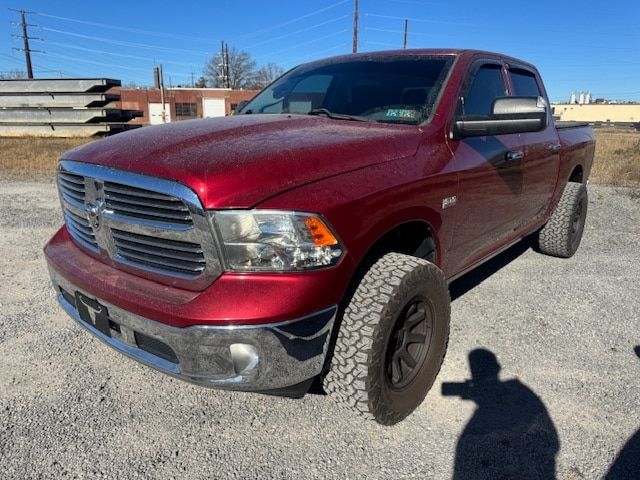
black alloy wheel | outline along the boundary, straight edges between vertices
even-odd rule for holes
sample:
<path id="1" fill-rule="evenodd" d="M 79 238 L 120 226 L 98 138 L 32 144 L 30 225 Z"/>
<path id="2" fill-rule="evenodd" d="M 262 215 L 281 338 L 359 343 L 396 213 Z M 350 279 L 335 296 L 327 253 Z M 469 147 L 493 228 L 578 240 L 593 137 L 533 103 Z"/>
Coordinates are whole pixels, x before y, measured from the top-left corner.
<path id="1" fill-rule="evenodd" d="M 433 311 L 427 300 L 419 297 L 411 301 L 403 310 L 397 320 L 389 342 L 386 358 L 386 366 L 387 378 L 390 388 L 397 391 L 403 389 L 413 381 L 417 375 L 428 354 L 433 328 Z"/>

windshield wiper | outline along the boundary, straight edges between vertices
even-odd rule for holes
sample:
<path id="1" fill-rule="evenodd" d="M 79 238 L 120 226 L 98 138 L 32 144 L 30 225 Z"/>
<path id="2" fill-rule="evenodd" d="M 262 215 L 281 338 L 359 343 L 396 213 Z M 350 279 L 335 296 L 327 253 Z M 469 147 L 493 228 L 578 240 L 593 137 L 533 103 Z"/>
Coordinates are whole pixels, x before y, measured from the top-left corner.
<path id="1" fill-rule="evenodd" d="M 308 113 L 308 115 L 322 115 L 332 119 L 347 120 L 356 121 L 369 122 L 370 120 L 363 117 L 355 116 L 344 114 L 334 113 L 325 108 L 317 108 L 315 109 L 311 109 Z"/>

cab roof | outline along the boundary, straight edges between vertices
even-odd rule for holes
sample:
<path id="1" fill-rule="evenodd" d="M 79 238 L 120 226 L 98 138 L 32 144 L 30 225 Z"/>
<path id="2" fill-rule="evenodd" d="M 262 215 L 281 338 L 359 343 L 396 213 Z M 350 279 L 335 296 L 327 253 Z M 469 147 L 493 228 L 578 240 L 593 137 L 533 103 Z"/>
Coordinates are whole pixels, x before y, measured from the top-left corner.
<path id="1" fill-rule="evenodd" d="M 434 49 L 406 49 L 390 50 L 366 52 L 329 57 L 307 63 L 307 65 L 317 63 L 344 61 L 356 59 L 361 60 L 369 59 L 373 60 L 393 56 L 451 56 L 461 58 L 469 58 L 478 54 L 493 57 L 497 57 L 505 61 L 510 61 L 535 68 L 532 64 L 514 57 L 491 51 L 472 49 L 432 48 Z"/>

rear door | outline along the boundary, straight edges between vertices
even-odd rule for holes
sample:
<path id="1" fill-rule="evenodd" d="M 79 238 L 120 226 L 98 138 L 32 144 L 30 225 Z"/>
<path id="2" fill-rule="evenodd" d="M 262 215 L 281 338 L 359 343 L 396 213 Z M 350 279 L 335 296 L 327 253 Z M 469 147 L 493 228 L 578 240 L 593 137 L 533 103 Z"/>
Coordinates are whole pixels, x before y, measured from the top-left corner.
<path id="1" fill-rule="evenodd" d="M 552 115 L 549 107 L 547 127 L 539 132 L 527 132 L 519 135 L 519 145 L 518 149 L 524 153 L 524 189 L 522 197 L 522 227 L 540 219 L 544 214 L 556 187 L 559 165 L 559 158 L 560 145 L 559 138 L 551 117 Z M 510 64 L 507 68 L 511 94 L 517 96 L 546 96 L 539 78 L 534 71 L 525 66 Z"/>
<path id="2" fill-rule="evenodd" d="M 462 140 L 448 140 L 454 156 L 455 167 L 459 174 L 459 194 L 457 200 L 457 220 L 453 243 L 452 253 L 456 258 L 451 261 L 460 269 L 473 263 L 492 251 L 500 241 L 506 239 L 515 229 L 521 216 L 521 199 L 523 191 L 523 178 L 522 159 L 506 155 L 520 144 L 517 134 L 502 135 L 466 138 Z M 493 102 L 497 97 L 505 97 L 508 93 L 503 64 L 496 60 L 478 60 L 471 66 L 460 97 L 456 117 L 483 117 L 490 115 Z"/>

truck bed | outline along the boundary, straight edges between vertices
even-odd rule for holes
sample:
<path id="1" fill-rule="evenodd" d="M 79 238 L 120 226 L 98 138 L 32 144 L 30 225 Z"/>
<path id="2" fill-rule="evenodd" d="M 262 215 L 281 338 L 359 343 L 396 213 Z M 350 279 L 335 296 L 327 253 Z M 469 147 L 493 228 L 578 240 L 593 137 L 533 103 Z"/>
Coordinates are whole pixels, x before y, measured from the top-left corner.
<path id="1" fill-rule="evenodd" d="M 561 129 L 577 128 L 582 127 L 587 127 L 590 125 L 589 124 L 585 122 L 569 121 L 556 121 L 555 124 L 556 129 L 560 130 Z"/>

